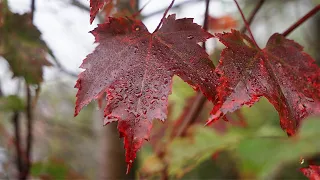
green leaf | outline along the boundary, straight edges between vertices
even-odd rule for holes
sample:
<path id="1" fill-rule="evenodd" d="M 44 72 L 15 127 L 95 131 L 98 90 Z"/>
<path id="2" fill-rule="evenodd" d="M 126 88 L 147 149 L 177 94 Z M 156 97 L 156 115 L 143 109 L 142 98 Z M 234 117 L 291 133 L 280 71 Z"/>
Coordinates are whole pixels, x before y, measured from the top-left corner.
<path id="1" fill-rule="evenodd" d="M 169 101 L 172 105 L 172 110 L 170 115 L 169 113 L 169 121 L 170 119 L 172 120 L 177 119 L 182 112 L 184 107 L 186 103 L 186 100 L 194 95 L 195 95 L 195 91 L 191 88 L 189 84 L 185 82 L 177 76 L 174 76 L 173 79 L 172 89 L 172 93 L 169 97 Z"/>
<path id="2" fill-rule="evenodd" d="M 24 104 L 21 98 L 17 96 L 13 95 L 12 95 L 5 97 L 1 97 L 0 100 L 0 111 L 10 111 L 8 112 L 17 111 L 23 111 L 24 109 Z"/>
<path id="3" fill-rule="evenodd" d="M 176 138 L 168 147 L 168 155 L 166 158 L 169 163 L 169 175 L 176 175 L 180 177 L 185 173 L 211 157 L 213 153 L 219 150 L 229 149 L 235 146 L 243 136 L 241 130 L 234 128 L 233 130 L 229 130 L 226 134 L 221 135 L 216 132 L 212 129 L 207 127 L 196 126 L 193 130 L 194 138 Z"/>
<path id="4" fill-rule="evenodd" d="M 259 137 L 249 138 L 242 141 L 236 151 L 241 161 L 240 166 L 244 172 L 254 175 L 257 178 L 262 179 L 275 177 L 279 169 L 282 165 L 287 164 L 291 162 L 298 164 L 300 163 L 300 159 L 301 157 L 305 158 L 316 154 L 320 152 L 320 143 L 319 139 L 320 131 L 319 133 L 320 122 L 320 118 L 305 119 L 299 132 L 301 132 L 295 137 L 288 138 L 282 137 Z"/>
<path id="5" fill-rule="evenodd" d="M 37 162 L 33 164 L 32 163 L 31 174 L 34 177 L 44 177 L 42 176 L 50 177 L 50 179 L 66 179 L 69 171 L 69 168 L 62 162 L 58 160 L 52 159 L 48 160 L 50 161 L 44 162 Z"/>

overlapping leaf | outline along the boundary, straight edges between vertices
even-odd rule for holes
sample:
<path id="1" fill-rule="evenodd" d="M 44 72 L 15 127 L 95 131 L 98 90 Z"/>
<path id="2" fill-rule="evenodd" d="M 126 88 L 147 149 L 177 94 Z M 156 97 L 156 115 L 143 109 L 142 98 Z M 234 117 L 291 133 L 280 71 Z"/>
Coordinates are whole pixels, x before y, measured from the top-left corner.
<path id="1" fill-rule="evenodd" d="M 37 84 L 43 81 L 42 76 L 43 72 L 42 67 L 52 65 L 47 61 L 46 57 L 48 50 L 46 45 L 40 38 L 41 32 L 32 24 L 30 14 L 25 14 L 21 15 L 12 13 L 9 11 L 5 12 L 7 13 L 3 13 L 3 21 L 0 27 L 0 56 L 3 56 L 7 60 L 14 75 L 20 77 L 24 77 L 27 83 L 33 84 Z"/>
<path id="2" fill-rule="evenodd" d="M 76 116 L 81 109 L 91 101 L 98 98 L 102 93 L 107 92 L 107 104 L 105 108 L 105 123 L 107 123 L 118 120 L 118 127 L 121 137 L 124 137 L 126 152 L 126 159 L 129 169 L 136 156 L 136 153 L 143 143 L 144 139 L 148 139 L 152 124 L 151 120 L 156 119 L 165 120 L 167 116 L 167 102 L 171 89 L 171 82 L 174 74 L 178 75 L 184 80 L 196 88 L 199 88 L 209 99 L 213 99 L 215 95 L 215 83 L 216 75 L 213 70 L 213 64 L 209 59 L 207 54 L 197 43 L 205 41 L 212 36 L 204 30 L 191 19 L 186 18 L 182 19 L 176 19 L 175 15 L 171 15 L 167 18 L 165 18 L 162 26 L 159 30 L 153 33 L 149 33 L 144 25 L 141 21 L 124 18 L 109 18 L 107 22 L 100 25 L 92 32 L 99 44 L 95 51 L 86 58 L 81 66 L 85 71 L 79 75 L 79 78 L 75 87 L 79 89 L 77 95 L 75 114 Z"/>
<path id="3" fill-rule="evenodd" d="M 280 115 L 280 123 L 282 128 L 290 135 L 294 134 L 302 119 L 312 114 L 316 114 L 320 112 L 320 71 L 314 60 L 307 54 L 303 50 L 302 46 L 295 42 L 287 39 L 280 34 L 276 34 L 272 35 L 264 49 L 260 50 L 249 37 L 233 29 L 231 33 L 216 34 L 216 36 L 227 48 L 223 50 L 217 71 L 221 74 L 220 85 L 217 89 L 219 99 L 212 112 L 212 116 L 209 122 L 215 120 L 229 112 L 233 112 L 245 104 L 250 106 L 260 99 L 261 96 L 265 96 L 273 105 Z"/>
<path id="4" fill-rule="evenodd" d="M 112 1 L 110 0 L 90 0 L 90 23 L 92 23 L 98 13 L 100 9 L 102 9 L 105 3 L 108 3 Z"/>
<path id="5" fill-rule="evenodd" d="M 320 166 L 311 165 L 307 168 L 302 168 L 300 169 L 303 174 L 311 180 L 319 180 L 320 178 Z"/>

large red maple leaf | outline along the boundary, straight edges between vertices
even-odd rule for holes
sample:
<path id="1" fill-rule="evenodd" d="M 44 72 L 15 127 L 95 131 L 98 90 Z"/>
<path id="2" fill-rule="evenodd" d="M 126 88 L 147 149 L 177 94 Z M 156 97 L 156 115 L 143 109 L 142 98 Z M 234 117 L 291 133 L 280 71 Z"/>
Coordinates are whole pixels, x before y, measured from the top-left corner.
<path id="1" fill-rule="evenodd" d="M 102 9 L 105 3 L 109 3 L 111 1 L 109 0 L 90 0 L 90 23 L 92 23 L 100 9 Z"/>
<path id="2" fill-rule="evenodd" d="M 212 112 L 212 116 L 208 123 L 213 121 L 224 115 L 228 112 L 232 112 L 244 105 L 252 105 L 262 96 L 266 97 L 273 105 L 279 114 L 281 127 L 286 131 L 288 135 L 293 135 L 296 131 L 302 119 L 309 115 L 319 113 L 320 111 L 320 71 L 314 60 L 307 54 L 303 51 L 303 47 L 291 40 L 286 39 L 285 37 L 277 33 L 271 36 L 265 48 L 261 50 L 248 36 L 232 29 L 232 33 L 217 33 L 216 36 L 226 47 L 221 54 L 220 64 L 217 68 L 217 72 L 221 74 L 220 85 L 217 89 L 218 96 L 218 100 Z"/>
<path id="3" fill-rule="evenodd" d="M 149 138 L 150 131 L 152 126 L 151 120 L 156 119 L 165 120 L 167 116 L 167 106 L 168 96 L 171 92 L 171 82 L 174 74 L 178 75 L 184 80 L 196 88 L 199 88 L 209 99 L 213 99 L 215 90 L 215 79 L 218 79 L 214 71 L 212 62 L 209 60 L 208 55 L 198 44 L 213 36 L 194 23 L 192 18 L 176 19 L 174 14 L 168 17 L 164 19 L 162 27 L 151 35 L 141 21 L 125 18 L 109 18 L 107 22 L 99 25 L 92 32 L 99 44 L 93 53 L 88 55 L 81 66 L 85 71 L 81 73 L 75 87 L 79 89 L 77 95 L 75 114 L 76 116 L 81 109 L 91 101 L 100 97 L 103 92 L 107 92 L 107 104 L 105 108 L 105 124 L 114 121 L 118 120 L 118 128 L 121 137 L 124 137 L 126 153 L 126 160 L 129 169 L 136 156 L 136 152 L 141 146 L 144 140 Z"/>

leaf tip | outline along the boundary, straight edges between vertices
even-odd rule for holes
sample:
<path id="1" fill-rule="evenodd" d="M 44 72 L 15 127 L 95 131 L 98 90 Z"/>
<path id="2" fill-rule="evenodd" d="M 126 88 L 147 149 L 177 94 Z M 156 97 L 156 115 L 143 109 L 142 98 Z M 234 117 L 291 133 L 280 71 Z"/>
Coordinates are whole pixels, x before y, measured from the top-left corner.
<path id="1" fill-rule="evenodd" d="M 131 159 L 129 163 L 127 163 L 127 167 L 126 174 L 130 174 L 129 173 L 132 167 L 132 161 Z"/>
<path id="2" fill-rule="evenodd" d="M 90 18 L 90 24 L 92 24 L 95 18 L 95 17 L 91 15 Z"/>
<path id="3" fill-rule="evenodd" d="M 223 116 L 223 113 L 219 110 L 211 114 L 205 125 L 206 126 L 210 125 L 215 122 Z"/>

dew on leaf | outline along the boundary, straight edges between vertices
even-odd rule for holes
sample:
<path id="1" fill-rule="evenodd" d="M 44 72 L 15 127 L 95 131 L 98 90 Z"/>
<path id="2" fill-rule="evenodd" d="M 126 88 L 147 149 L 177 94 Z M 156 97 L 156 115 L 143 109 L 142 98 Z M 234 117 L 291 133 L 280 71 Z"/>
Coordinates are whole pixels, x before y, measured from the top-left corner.
<path id="1" fill-rule="evenodd" d="M 191 35 L 188 35 L 187 38 L 189 39 L 193 39 L 195 37 Z"/>
<path id="2" fill-rule="evenodd" d="M 174 74 L 177 75 L 193 86 L 205 91 L 207 96 L 212 100 L 216 92 L 212 92 L 216 85 L 217 78 L 212 70 L 212 63 L 205 52 L 200 49 L 198 44 L 213 36 L 200 28 L 200 26 L 187 19 L 176 20 L 175 15 L 171 15 L 164 19 L 163 27 L 153 34 L 151 34 L 147 31 L 142 31 L 144 27 L 141 21 L 127 18 L 116 18 L 110 17 L 108 21 L 103 24 L 92 31 L 99 44 L 94 52 L 87 57 L 84 67 L 83 76 L 80 76 L 77 83 L 78 92 L 75 112 L 79 112 L 82 108 L 96 97 L 97 93 L 103 89 L 108 92 L 108 106 L 105 107 L 105 111 L 111 116 L 118 117 L 119 121 L 118 128 L 121 136 L 125 136 L 126 161 L 132 163 L 137 151 L 141 146 L 144 138 L 148 139 L 152 125 L 151 122 L 154 118 L 164 120 L 166 116 L 167 100 L 171 86 L 170 82 Z M 181 46 L 181 37 L 188 37 L 194 41 L 184 41 L 185 45 Z M 204 84 L 199 78 L 209 78 L 213 82 Z M 151 37 L 161 37 L 162 43 L 156 40 L 149 42 Z M 136 25 L 139 25 L 139 32 L 135 32 Z M 197 34 L 196 37 L 190 36 L 190 32 Z M 133 142 L 131 137 L 139 138 Z M 148 117 L 141 118 L 140 115 L 145 117 L 148 110 Z M 171 36 L 172 32 L 179 36 Z M 140 90 L 135 88 L 137 87 L 144 87 Z M 179 54 L 183 55 L 183 57 L 176 56 Z M 111 87 L 116 87 L 112 91 Z M 117 73 L 112 74 L 113 70 Z M 164 46 L 165 43 L 170 46 Z M 197 79 L 195 76 L 195 71 L 197 75 Z"/>
<path id="3" fill-rule="evenodd" d="M 317 84 L 311 82 L 318 81 L 314 78 L 308 81 L 304 78 L 292 78 L 295 77 L 306 77 L 306 74 L 320 74 L 319 67 L 315 66 L 309 67 L 316 61 L 300 49 L 295 47 L 299 46 L 296 42 L 287 39 L 280 34 L 275 34 L 271 36 L 265 48 L 261 50 L 258 48 L 252 48 L 253 42 L 247 35 L 243 34 L 233 29 L 230 33 L 217 33 L 216 36 L 226 47 L 221 54 L 219 65 L 216 70 L 221 76 L 220 83 L 222 87 L 218 87 L 218 97 L 219 101 L 215 104 L 215 107 L 212 112 L 213 116 L 221 112 L 223 116 L 227 112 L 232 112 L 244 105 L 253 105 L 261 96 L 265 96 L 273 105 L 279 113 L 280 117 L 281 126 L 288 134 L 293 135 L 297 130 L 299 122 L 308 115 L 318 113 L 320 113 L 319 106 L 315 106 L 313 102 L 320 102 L 319 97 L 320 91 Z M 248 41 L 247 46 L 242 46 L 239 50 L 239 46 L 236 42 L 240 41 L 245 38 Z M 246 73 L 240 73 L 236 76 L 232 69 L 236 69 L 239 72 L 248 71 L 248 65 L 250 65 L 250 72 Z M 235 108 L 228 99 L 232 97 L 237 104 L 242 104 Z M 236 93 L 229 87 L 237 88 Z M 276 44 L 275 39 L 282 39 Z M 302 100 L 297 102 L 297 97 Z M 282 64 L 286 62 L 285 66 Z M 307 95 L 310 99 L 308 101 Z"/>

